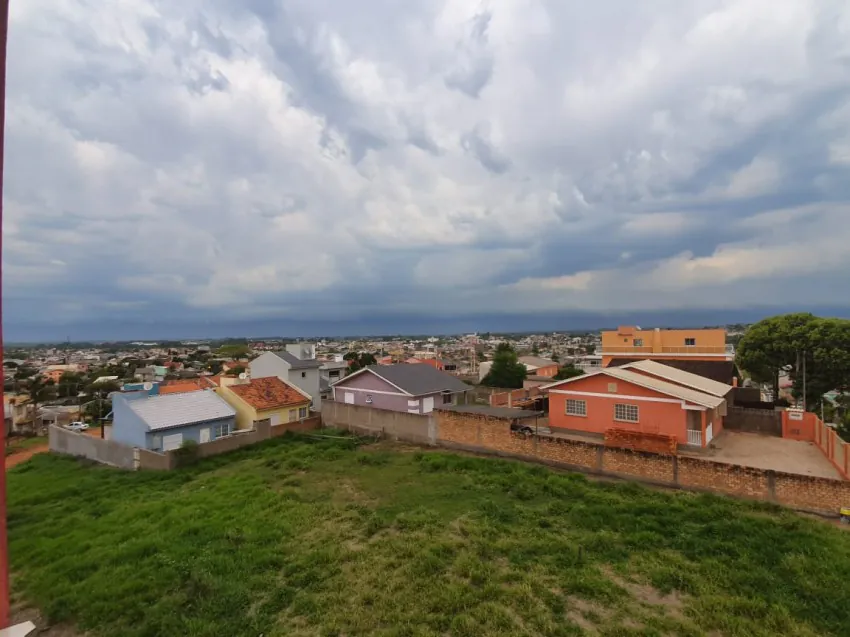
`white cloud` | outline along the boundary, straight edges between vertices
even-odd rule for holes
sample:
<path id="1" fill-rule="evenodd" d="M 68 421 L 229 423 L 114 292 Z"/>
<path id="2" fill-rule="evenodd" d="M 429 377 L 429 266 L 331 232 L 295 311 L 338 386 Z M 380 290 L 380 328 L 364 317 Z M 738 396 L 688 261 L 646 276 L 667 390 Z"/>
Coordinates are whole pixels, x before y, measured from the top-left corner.
<path id="1" fill-rule="evenodd" d="M 12 4 L 8 84 L 5 281 L 9 324 L 26 326 L 29 298 L 37 293 L 48 316 L 61 305 L 76 320 L 113 320 L 161 313 L 213 321 L 289 314 L 294 306 L 318 319 L 405 311 L 420 314 L 726 306 L 782 303 L 791 284 L 813 303 L 833 303 L 850 293 L 839 246 L 847 241 L 850 164 L 846 132 L 850 117 L 850 10 L 842 0 L 759 0 L 641 3 L 522 0 L 494 3 L 419 0 L 403 3 L 254 2 L 134 0 L 116 3 L 34 0 Z"/>

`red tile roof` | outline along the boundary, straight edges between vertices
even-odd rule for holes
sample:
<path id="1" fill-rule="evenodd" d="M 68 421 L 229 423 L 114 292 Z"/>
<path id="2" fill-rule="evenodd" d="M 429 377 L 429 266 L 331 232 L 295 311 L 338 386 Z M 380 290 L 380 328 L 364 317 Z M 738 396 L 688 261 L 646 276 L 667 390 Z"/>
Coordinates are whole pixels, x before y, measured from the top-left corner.
<path id="1" fill-rule="evenodd" d="M 255 379 L 248 383 L 228 386 L 234 393 L 247 403 L 259 411 L 289 406 L 303 405 L 311 400 L 293 387 L 277 377 Z"/>
<path id="2" fill-rule="evenodd" d="M 163 395 L 198 391 L 210 387 L 200 379 L 187 379 L 185 380 L 178 380 L 166 381 L 160 384 L 159 390 L 159 394 Z"/>

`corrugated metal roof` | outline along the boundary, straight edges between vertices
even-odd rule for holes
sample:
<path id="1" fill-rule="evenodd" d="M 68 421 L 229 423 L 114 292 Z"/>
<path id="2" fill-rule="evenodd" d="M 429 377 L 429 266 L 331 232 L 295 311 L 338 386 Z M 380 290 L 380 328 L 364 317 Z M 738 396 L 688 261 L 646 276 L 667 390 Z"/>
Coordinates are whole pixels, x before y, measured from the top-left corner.
<path id="1" fill-rule="evenodd" d="M 621 366 L 621 369 L 635 369 L 661 378 L 714 396 L 725 397 L 733 387 L 674 367 L 650 360 L 641 360 Z"/>
<path id="2" fill-rule="evenodd" d="M 724 399 L 636 372 L 621 368 L 617 367 L 614 368 L 604 368 L 589 374 L 557 382 L 541 387 L 541 389 L 550 389 L 573 383 L 579 382 L 587 378 L 601 374 L 643 387 L 698 405 L 710 408 L 715 408 L 723 403 Z"/>
<path id="3" fill-rule="evenodd" d="M 128 401 L 128 406 L 141 418 L 145 421 L 151 431 L 213 420 L 235 416 L 235 410 L 211 390 L 156 396 Z"/>
<path id="4" fill-rule="evenodd" d="M 545 367 L 549 367 L 553 365 L 557 365 L 558 364 L 554 361 L 535 356 L 521 356 L 517 359 L 525 365 L 531 366 L 536 368 Z"/>

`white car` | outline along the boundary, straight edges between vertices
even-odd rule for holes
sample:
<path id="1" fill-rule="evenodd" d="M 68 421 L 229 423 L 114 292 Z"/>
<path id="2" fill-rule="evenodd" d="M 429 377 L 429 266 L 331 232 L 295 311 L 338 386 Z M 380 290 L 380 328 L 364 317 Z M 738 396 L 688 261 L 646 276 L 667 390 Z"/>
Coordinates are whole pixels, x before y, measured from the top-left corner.
<path id="1" fill-rule="evenodd" d="M 75 421 L 66 426 L 66 428 L 72 431 L 77 432 L 81 432 L 89 429 L 89 425 L 83 422 L 79 421 Z"/>

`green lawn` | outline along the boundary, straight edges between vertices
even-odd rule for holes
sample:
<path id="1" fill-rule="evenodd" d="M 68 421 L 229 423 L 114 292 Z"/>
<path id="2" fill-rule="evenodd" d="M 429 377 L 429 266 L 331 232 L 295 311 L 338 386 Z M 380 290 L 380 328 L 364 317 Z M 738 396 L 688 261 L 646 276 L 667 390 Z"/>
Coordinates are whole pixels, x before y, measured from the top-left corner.
<path id="1" fill-rule="evenodd" d="M 708 636 L 847 635 L 850 625 L 850 532 L 770 506 L 704 495 L 654 490 L 632 484 L 602 483 L 521 463 L 391 447 L 357 447 L 357 440 L 284 437 L 170 473 L 129 473 L 46 454 L 9 472 L 10 540 L 15 593 L 41 609 L 48 621 L 69 623 L 94 635 L 148 636 L 467 635 L 606 635 Z"/>

